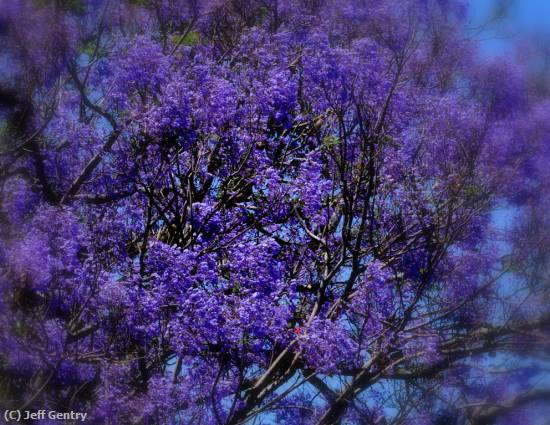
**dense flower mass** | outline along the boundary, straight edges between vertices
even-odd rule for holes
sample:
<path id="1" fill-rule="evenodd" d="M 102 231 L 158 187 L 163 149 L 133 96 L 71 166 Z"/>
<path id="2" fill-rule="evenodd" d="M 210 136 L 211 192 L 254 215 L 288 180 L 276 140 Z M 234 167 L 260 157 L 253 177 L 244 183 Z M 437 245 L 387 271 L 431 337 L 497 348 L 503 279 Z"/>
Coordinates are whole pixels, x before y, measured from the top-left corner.
<path id="1" fill-rule="evenodd" d="M 550 392 L 539 385 L 548 359 L 550 289 L 545 267 L 550 241 L 540 227 L 547 225 L 550 103 L 533 91 L 524 69 L 503 58 L 491 64 L 478 59 L 475 44 L 464 36 L 465 5 L 453 0 L 47 0 L 16 0 L 0 4 L 0 408 L 87 412 L 92 424 L 421 424 L 529 423 L 527 405 L 547 399 Z M 494 220 L 495 210 L 518 211 L 515 230 L 502 234 Z"/>

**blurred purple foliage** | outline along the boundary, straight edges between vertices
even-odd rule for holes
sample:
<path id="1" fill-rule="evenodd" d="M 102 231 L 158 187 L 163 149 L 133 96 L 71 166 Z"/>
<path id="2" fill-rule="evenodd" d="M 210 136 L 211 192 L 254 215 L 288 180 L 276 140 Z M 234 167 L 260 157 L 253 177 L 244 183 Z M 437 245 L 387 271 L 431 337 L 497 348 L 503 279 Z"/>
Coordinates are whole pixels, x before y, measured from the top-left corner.
<path id="1" fill-rule="evenodd" d="M 205 424 L 275 423 L 287 424 L 454 424 L 529 423 L 525 406 L 549 399 L 549 391 L 533 383 L 547 372 L 550 335 L 550 289 L 546 266 L 550 250 L 549 219 L 550 101 L 534 88 L 526 70 L 509 58 L 479 61 L 475 42 L 464 37 L 465 5 L 453 0 L 124 0 L 16 0 L 0 4 L 0 408 L 88 411 L 91 424 Z M 490 215 L 505 204 L 523 212 L 513 229 L 501 234 Z"/>

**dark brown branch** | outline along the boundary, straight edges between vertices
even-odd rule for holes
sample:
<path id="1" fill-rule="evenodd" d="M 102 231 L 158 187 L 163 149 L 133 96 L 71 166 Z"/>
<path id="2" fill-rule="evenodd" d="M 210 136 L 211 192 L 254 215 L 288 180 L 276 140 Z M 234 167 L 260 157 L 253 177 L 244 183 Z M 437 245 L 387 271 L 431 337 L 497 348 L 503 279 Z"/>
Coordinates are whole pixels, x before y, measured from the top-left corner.
<path id="1" fill-rule="evenodd" d="M 487 405 L 487 404 L 475 407 L 472 417 L 472 425 L 490 425 L 496 422 L 499 418 L 516 409 L 524 406 L 530 403 L 539 401 L 550 400 L 550 389 L 542 389 L 538 390 L 534 390 L 517 396 L 510 400 L 500 403 L 497 405 Z"/>

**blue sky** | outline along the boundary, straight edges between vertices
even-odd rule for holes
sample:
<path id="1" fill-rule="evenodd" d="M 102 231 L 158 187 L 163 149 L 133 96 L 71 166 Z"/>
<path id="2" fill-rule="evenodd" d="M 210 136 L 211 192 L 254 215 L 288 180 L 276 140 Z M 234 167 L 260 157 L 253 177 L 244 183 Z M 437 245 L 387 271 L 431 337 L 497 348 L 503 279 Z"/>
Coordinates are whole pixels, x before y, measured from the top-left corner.
<path id="1" fill-rule="evenodd" d="M 550 36 L 550 0 L 469 0 L 470 9 L 469 14 L 469 19 L 471 30 L 481 42 L 483 52 L 490 56 L 504 54 L 511 51 L 515 42 L 523 38 L 540 35 Z M 489 26 L 480 32 L 476 31 L 493 16 L 499 5 L 504 5 L 504 18 L 499 22 Z"/>

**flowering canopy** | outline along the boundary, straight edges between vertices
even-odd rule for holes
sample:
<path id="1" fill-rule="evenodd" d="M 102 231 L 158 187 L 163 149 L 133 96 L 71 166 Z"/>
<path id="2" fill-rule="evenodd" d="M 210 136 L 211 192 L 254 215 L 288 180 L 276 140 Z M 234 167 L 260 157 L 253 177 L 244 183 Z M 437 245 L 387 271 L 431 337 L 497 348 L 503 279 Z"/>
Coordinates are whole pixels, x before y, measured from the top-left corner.
<path id="1" fill-rule="evenodd" d="M 87 411 L 90 423 L 199 424 L 279 423 L 284 424 L 391 423 L 486 423 L 522 413 L 516 409 L 549 393 L 526 385 L 540 372 L 541 347 L 548 347 L 548 288 L 540 268 L 541 246 L 550 246 L 537 232 L 517 232 L 514 256 L 508 255 L 513 242 L 502 240 L 490 217 L 500 202 L 525 206 L 541 221 L 549 198 L 540 192 L 547 177 L 549 103 L 532 95 L 522 70 L 508 62 L 481 64 L 462 30 L 463 6 L 450 0 L 138 0 L 114 2 L 98 0 L 14 1 L 0 5 L 0 104 L 2 145 L 0 168 L 0 402 L 7 408 Z M 506 384 L 479 369 L 497 352 L 499 362 L 522 355 Z M 513 283 L 503 284 L 502 273 L 518 271 Z"/>

